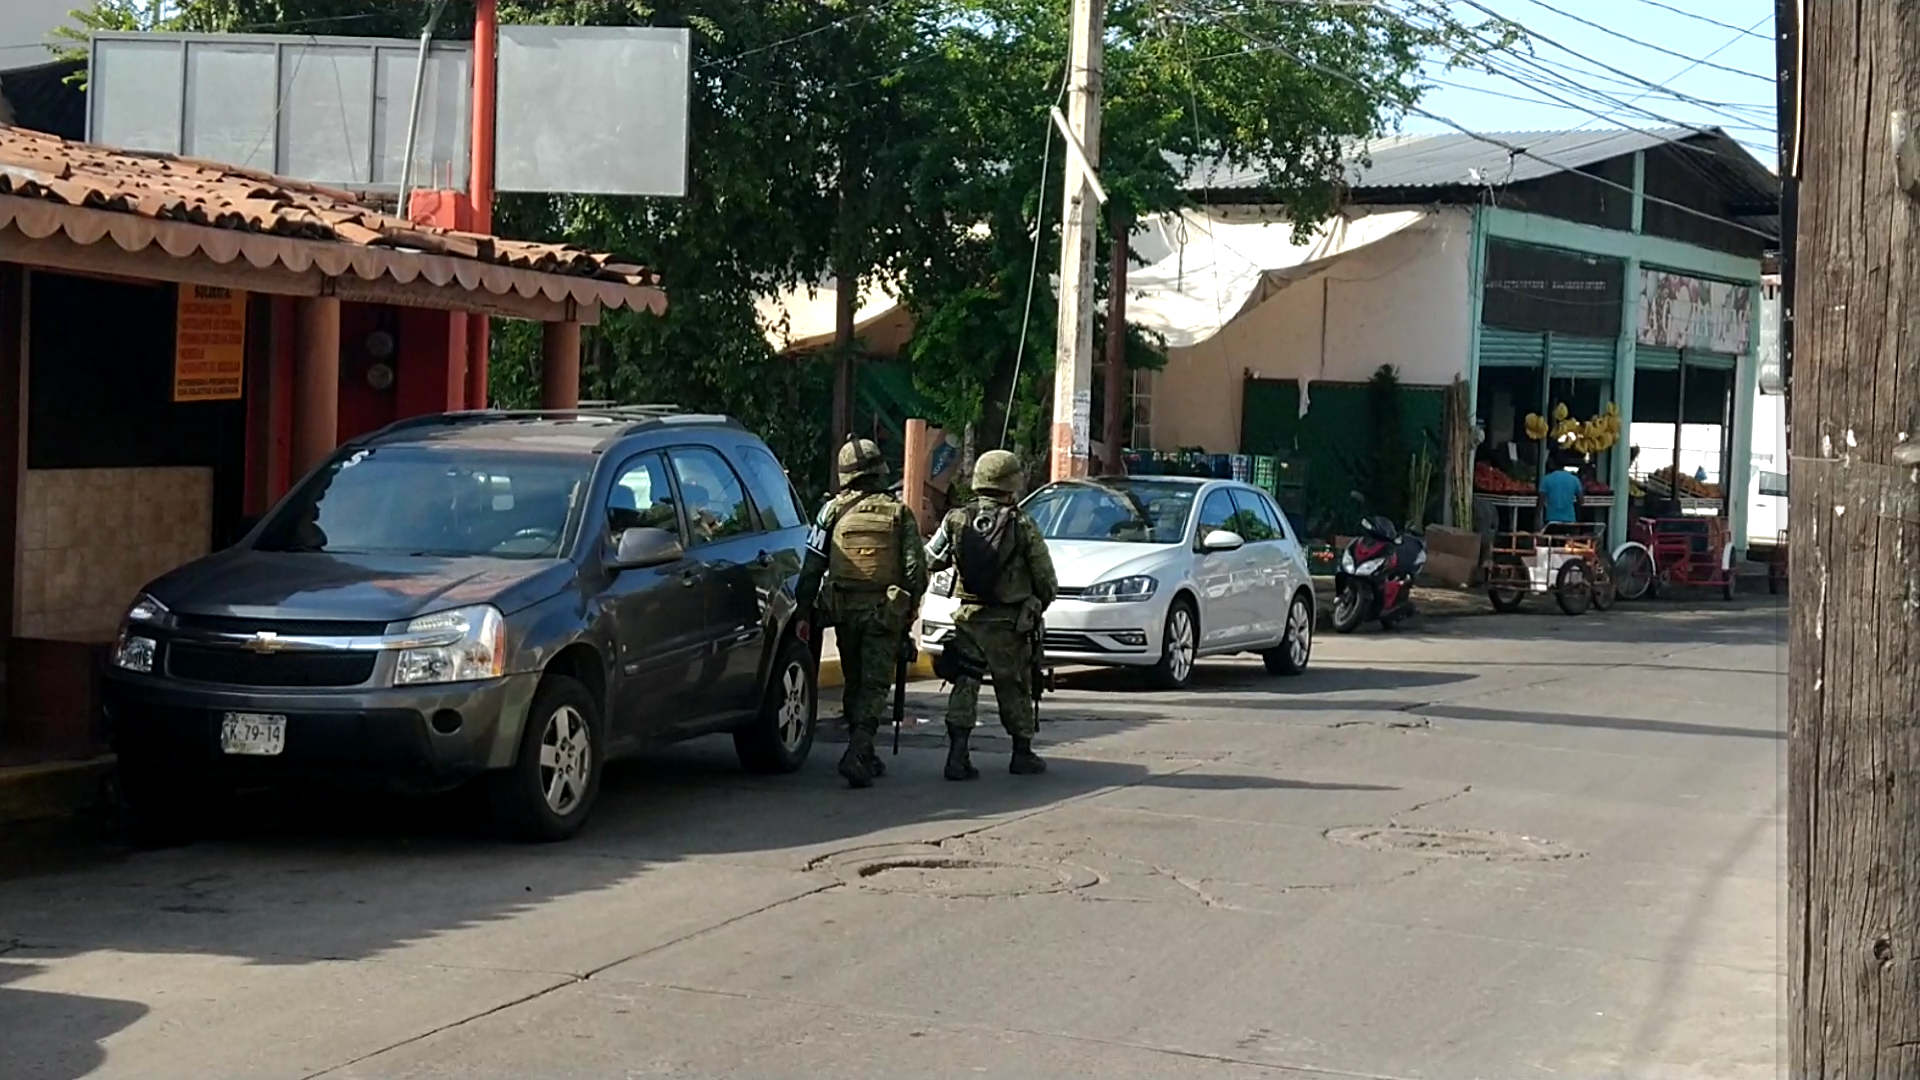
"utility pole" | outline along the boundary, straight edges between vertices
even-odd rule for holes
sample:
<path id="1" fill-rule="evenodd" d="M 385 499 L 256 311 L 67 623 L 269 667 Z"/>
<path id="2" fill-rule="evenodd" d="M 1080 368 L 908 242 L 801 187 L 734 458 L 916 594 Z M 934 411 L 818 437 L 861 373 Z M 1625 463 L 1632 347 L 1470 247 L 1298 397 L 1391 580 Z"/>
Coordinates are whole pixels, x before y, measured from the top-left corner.
<path id="1" fill-rule="evenodd" d="M 1920 4 L 1799 3 L 1781 13 L 1797 25 L 1799 211 L 1794 304 L 1790 548 L 1792 560 L 1788 769 L 1788 1075 L 1796 1080 L 1892 1080 L 1920 1075 L 1920 432 L 1920 151 L 1913 71 L 1920 70 Z"/>
<path id="2" fill-rule="evenodd" d="M 1054 480 L 1086 475 L 1089 470 L 1093 349 L 1093 306 L 1098 229 L 1097 204 L 1106 200 L 1097 180 L 1102 79 L 1102 45 L 1105 0 L 1073 0 L 1067 115 L 1053 114 L 1066 142 L 1055 378 L 1051 440 L 1051 475 Z"/>
<path id="3" fill-rule="evenodd" d="M 1108 206 L 1110 241 L 1109 290 L 1105 350 L 1105 392 L 1103 418 L 1105 457 L 1101 464 L 1103 474 L 1116 476 L 1123 474 L 1125 405 L 1130 387 L 1129 371 L 1126 364 L 1127 342 L 1125 315 L 1130 230 L 1132 226 L 1130 207 L 1119 201 Z"/>

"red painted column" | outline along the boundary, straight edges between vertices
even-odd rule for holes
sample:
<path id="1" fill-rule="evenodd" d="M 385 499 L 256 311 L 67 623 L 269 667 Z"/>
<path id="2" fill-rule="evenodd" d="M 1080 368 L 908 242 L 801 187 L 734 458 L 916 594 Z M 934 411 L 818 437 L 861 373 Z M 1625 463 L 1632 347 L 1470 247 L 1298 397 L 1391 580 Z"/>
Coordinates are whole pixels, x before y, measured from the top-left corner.
<path id="1" fill-rule="evenodd" d="M 334 297 L 299 298 L 295 305 L 296 350 L 295 359 L 291 471 L 297 482 L 329 455 L 338 443 L 340 343 L 340 302 Z"/>
<path id="2" fill-rule="evenodd" d="M 477 0 L 473 58 L 473 100 L 471 146 L 470 191 L 476 233 L 491 234 L 494 185 L 498 15 L 497 0 Z M 487 403 L 490 326 L 486 314 L 470 315 L 466 400 L 467 408 L 485 408 Z"/>
<path id="3" fill-rule="evenodd" d="M 581 327 L 577 321 L 543 323 L 542 356 L 542 408 L 557 410 L 575 409 L 579 406 Z"/>

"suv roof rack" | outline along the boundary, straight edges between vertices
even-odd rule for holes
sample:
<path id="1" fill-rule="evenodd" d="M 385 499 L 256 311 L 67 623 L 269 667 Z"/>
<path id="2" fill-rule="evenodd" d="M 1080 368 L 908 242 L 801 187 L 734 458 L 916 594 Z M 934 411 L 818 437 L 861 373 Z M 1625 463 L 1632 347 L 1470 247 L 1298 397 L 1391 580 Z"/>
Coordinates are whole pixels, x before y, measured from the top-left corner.
<path id="1" fill-rule="evenodd" d="M 648 423 L 674 422 L 692 424 L 719 424 L 741 428 L 738 420 L 725 415 L 687 412 L 678 405 L 667 403 L 621 405 L 592 402 L 573 409 L 538 409 L 516 410 L 488 409 L 429 414 L 400 419 L 362 438 L 369 439 L 418 428 L 479 423 L 493 421 L 599 419 L 627 424 L 626 433 Z"/>

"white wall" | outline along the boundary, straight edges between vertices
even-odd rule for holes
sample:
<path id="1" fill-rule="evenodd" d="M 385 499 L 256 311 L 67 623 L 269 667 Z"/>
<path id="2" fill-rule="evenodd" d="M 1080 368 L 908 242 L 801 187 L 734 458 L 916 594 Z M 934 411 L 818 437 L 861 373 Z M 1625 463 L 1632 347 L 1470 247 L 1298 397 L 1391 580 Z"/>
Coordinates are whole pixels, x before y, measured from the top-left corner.
<path id="1" fill-rule="evenodd" d="M 1191 348 L 1170 350 L 1167 366 L 1153 377 L 1152 438 L 1155 450 L 1197 445 L 1218 453 L 1238 452 L 1244 380 L 1249 373 L 1265 378 L 1363 382 L 1382 364 L 1394 364 L 1406 384 L 1444 385 L 1465 372 L 1469 346 L 1471 210 L 1451 207 L 1437 212 L 1429 223 L 1351 253 L 1318 274 L 1288 285 L 1210 339 Z"/>

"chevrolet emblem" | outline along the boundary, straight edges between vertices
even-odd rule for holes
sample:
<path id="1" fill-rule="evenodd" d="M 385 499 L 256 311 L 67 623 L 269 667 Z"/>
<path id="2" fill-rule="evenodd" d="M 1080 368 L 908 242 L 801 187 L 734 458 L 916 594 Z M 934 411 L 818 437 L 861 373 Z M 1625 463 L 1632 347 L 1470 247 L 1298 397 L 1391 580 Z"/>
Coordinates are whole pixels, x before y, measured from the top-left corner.
<path id="1" fill-rule="evenodd" d="M 244 646 L 247 650 L 262 654 L 270 654 L 283 650 L 285 646 L 276 633 L 268 631 L 258 631 Z"/>

